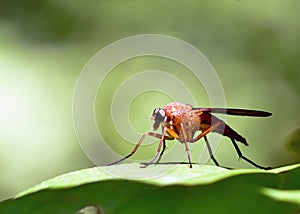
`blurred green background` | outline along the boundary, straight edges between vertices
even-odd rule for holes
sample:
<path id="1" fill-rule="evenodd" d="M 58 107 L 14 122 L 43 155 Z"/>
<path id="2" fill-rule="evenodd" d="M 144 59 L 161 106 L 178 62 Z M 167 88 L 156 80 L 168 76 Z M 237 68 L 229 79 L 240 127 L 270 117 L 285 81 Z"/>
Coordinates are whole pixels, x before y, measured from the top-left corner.
<path id="1" fill-rule="evenodd" d="M 263 165 L 277 166 L 300 161 L 299 153 L 287 144 L 292 140 L 299 149 L 299 134 L 295 134 L 300 127 L 300 74 L 299 70 L 300 58 L 300 17 L 299 13 L 300 1 L 296 0 L 236 1 L 134 1 L 62 1 L 54 0 L 36 1 L 28 0 L 23 2 L 9 1 L 2 1 L 0 9 L 0 188 L 0 199 L 4 199 L 46 179 L 69 171 L 94 166 L 83 153 L 76 139 L 72 118 L 72 98 L 77 79 L 82 69 L 89 59 L 103 47 L 122 38 L 138 34 L 150 33 L 170 35 L 181 39 L 196 47 L 208 58 L 220 77 L 225 91 L 227 105 L 232 107 L 262 109 L 272 112 L 273 116 L 267 119 L 230 117 L 227 122 L 248 140 L 250 147 L 240 146 L 245 155 Z M 111 97 L 121 77 L 114 71 L 97 99 L 97 122 L 103 130 L 106 140 L 119 143 L 122 139 L 114 132 L 108 113 Z M 167 97 L 154 93 L 137 98 L 130 109 L 130 118 L 134 127 L 141 132 L 150 127 L 145 117 L 149 117 L 154 107 L 162 106 L 171 100 Z M 241 161 L 237 162 L 237 156 L 229 142 L 220 145 L 216 157 L 222 165 L 237 167 L 252 167 Z M 134 61 L 117 69 L 135 73 L 149 67 L 148 59 L 142 59 L 137 61 L 138 67 Z M 199 93 L 197 104 L 204 107 L 209 104 L 202 99 L 207 96 L 201 87 L 191 85 L 191 91 L 195 94 Z M 171 69 L 177 66 L 161 60 L 161 70 Z M 183 81 L 192 83 L 194 79 L 184 76 Z M 99 104 L 99 100 L 107 104 L 102 110 Z M 119 152 L 127 154 L 131 147 Z"/>

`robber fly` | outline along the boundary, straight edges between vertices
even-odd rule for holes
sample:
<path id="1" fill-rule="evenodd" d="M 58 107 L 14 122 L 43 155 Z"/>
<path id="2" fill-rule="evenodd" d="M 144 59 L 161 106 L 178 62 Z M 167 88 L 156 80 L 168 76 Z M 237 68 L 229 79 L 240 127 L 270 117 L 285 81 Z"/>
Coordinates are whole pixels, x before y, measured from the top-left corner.
<path id="1" fill-rule="evenodd" d="M 218 167 L 219 164 L 213 155 L 210 145 L 206 136 L 209 132 L 214 132 L 230 138 L 231 141 L 239 157 L 258 168 L 265 169 L 270 169 L 270 167 L 264 167 L 257 164 L 243 155 L 236 142 L 237 140 L 247 146 L 248 146 L 247 140 L 231 128 L 222 120 L 212 114 L 224 114 L 244 116 L 266 117 L 272 115 L 269 112 L 243 109 L 209 108 L 195 108 L 191 105 L 178 102 L 173 102 L 168 104 L 163 108 L 155 108 L 152 115 L 152 119 L 154 120 L 153 128 L 155 132 L 161 125 L 162 130 L 162 134 L 151 132 L 144 133 L 130 154 L 121 159 L 108 165 L 116 164 L 132 156 L 137 150 L 147 135 L 160 139 L 156 154 L 144 167 L 154 163 L 154 162 L 158 157 L 157 164 L 161 159 L 166 147 L 165 140 L 172 140 L 176 139 L 185 145 L 185 148 L 187 155 L 190 168 L 192 168 L 192 165 L 188 143 L 194 143 L 203 137 L 209 152 L 211 158 Z M 195 136 L 196 131 L 201 131 L 201 133 Z"/>

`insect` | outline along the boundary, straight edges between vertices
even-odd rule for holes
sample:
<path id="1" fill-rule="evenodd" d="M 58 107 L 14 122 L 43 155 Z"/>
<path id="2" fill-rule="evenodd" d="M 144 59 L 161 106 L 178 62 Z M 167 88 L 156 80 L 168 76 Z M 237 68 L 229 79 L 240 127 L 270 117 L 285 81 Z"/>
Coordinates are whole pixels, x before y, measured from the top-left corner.
<path id="1" fill-rule="evenodd" d="M 248 146 L 247 140 L 230 127 L 222 120 L 212 114 L 223 114 L 245 116 L 266 117 L 272 115 L 269 112 L 243 109 L 219 108 L 195 108 L 191 105 L 178 102 L 173 102 L 168 104 L 163 108 L 155 108 L 152 114 L 152 119 L 154 120 L 153 129 L 155 132 L 161 125 L 162 132 L 161 134 L 154 132 L 148 132 L 144 133 L 130 154 L 121 159 L 108 165 L 111 165 L 119 163 L 132 156 L 137 150 L 142 143 L 146 136 L 150 136 L 161 139 L 160 140 L 155 156 L 143 167 L 151 166 L 157 158 L 157 164 L 160 161 L 166 148 L 166 144 L 165 140 L 172 140 L 176 139 L 180 142 L 184 144 L 187 155 L 190 168 L 192 168 L 191 156 L 188 143 L 194 143 L 202 138 L 204 138 L 209 154 L 215 165 L 220 166 L 214 156 L 206 135 L 213 132 L 229 137 L 239 157 L 258 168 L 265 169 L 270 169 L 270 167 L 264 167 L 257 164 L 243 155 L 236 142 L 237 140 L 247 146 Z M 202 132 L 200 134 L 196 133 L 198 131 Z"/>

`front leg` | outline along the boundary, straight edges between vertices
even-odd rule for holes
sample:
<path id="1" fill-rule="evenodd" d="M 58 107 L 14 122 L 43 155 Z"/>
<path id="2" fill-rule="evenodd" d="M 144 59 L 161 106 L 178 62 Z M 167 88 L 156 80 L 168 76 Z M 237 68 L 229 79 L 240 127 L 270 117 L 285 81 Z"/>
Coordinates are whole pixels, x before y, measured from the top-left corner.
<path id="1" fill-rule="evenodd" d="M 152 164 L 157 158 L 159 153 L 160 153 L 161 147 L 165 141 L 164 140 L 164 139 L 167 129 L 166 127 L 162 126 L 162 134 L 160 138 L 160 142 L 158 146 L 157 151 L 154 157 L 147 163 L 145 164 L 147 165 L 143 166 L 141 167 L 144 168 Z"/>
<path id="2" fill-rule="evenodd" d="M 122 158 L 121 159 L 107 165 L 107 166 L 112 165 L 114 165 L 123 161 L 131 157 L 137 150 L 141 144 L 144 140 L 146 136 L 152 136 L 152 137 L 165 140 L 165 139 L 169 140 L 173 140 L 174 138 L 167 136 L 162 135 L 157 133 L 151 132 L 147 132 L 145 133 L 144 133 L 140 139 L 137 144 L 131 152 L 126 156 Z M 163 147 L 162 153 L 160 155 L 159 161 L 163 153 L 165 148 Z"/>

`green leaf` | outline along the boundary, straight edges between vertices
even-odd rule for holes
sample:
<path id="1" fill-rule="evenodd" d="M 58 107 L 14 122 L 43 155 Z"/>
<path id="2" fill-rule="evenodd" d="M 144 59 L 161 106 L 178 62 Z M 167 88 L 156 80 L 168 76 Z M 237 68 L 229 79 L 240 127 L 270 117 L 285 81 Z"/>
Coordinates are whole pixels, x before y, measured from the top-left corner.
<path id="1" fill-rule="evenodd" d="M 192 170 L 186 165 L 161 164 L 141 169 L 139 164 L 133 163 L 106 167 L 97 167 L 68 173 L 46 181 L 17 195 L 16 198 L 7 200 L 0 203 L 0 213 L 103 213 L 107 214 L 112 213 L 254 213 L 296 213 L 300 211 L 300 164 L 288 166 L 266 171 L 258 169 L 247 169 L 229 170 L 215 166 L 199 165 L 194 164 Z"/>

